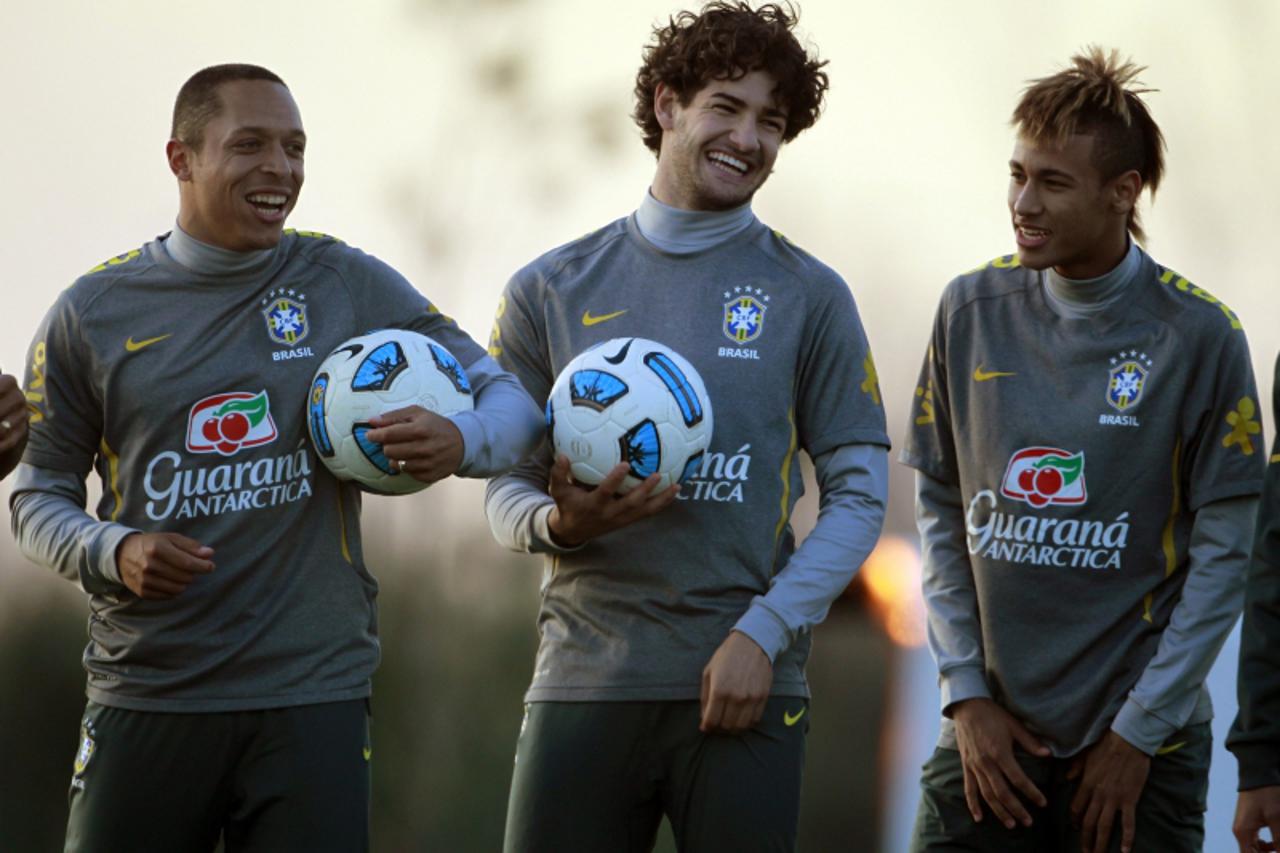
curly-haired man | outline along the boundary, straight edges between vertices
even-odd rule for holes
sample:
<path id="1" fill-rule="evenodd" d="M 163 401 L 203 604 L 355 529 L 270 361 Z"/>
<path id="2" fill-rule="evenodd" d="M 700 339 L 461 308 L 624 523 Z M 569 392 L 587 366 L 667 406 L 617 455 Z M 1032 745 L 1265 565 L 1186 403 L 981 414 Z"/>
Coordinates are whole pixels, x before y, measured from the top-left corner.
<path id="1" fill-rule="evenodd" d="M 665 342 L 696 366 L 715 408 L 715 434 L 702 466 L 680 487 L 657 491 L 656 475 L 623 496 L 617 490 L 630 469 L 621 464 L 593 491 L 572 482 L 565 458 L 552 459 L 550 448 L 489 485 L 486 506 L 496 537 L 510 548 L 547 554 L 538 656 L 517 754 L 507 822 L 507 850 L 643 850 L 651 847 L 664 813 L 682 850 L 791 850 L 795 844 L 808 700 L 804 669 L 812 628 L 821 621 L 879 535 L 885 502 L 887 438 L 872 358 L 850 291 L 838 275 L 755 218 L 750 200 L 769 175 L 780 147 L 816 121 L 828 82 L 821 63 L 807 55 L 792 33 L 795 14 L 779 6 L 712 3 L 698 13 L 682 12 L 657 29 L 637 79 L 635 118 L 657 159 L 656 175 L 637 212 L 537 259 L 512 277 L 499 307 L 490 352 L 541 401 L 564 365 L 586 348 L 611 338 L 638 336 Z M 796 550 L 788 518 L 803 488 L 795 453 L 803 448 L 814 460 L 820 492 L 821 515 L 811 536 Z"/>

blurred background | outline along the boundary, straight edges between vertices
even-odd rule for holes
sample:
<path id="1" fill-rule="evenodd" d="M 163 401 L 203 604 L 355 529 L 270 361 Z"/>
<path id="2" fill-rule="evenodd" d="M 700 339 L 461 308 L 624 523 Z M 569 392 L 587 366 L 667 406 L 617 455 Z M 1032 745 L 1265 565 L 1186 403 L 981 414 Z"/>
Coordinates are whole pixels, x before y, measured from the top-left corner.
<path id="1" fill-rule="evenodd" d="M 481 341 L 505 278 L 533 257 L 635 209 L 655 165 L 628 118 L 635 68 L 652 26 L 679 7 L 666 0 L 387 0 L 383 2 L 52 2 L 6 5 L 0 15 L 0 72 L 5 116 L 0 175 L 4 270 L 0 301 L 0 368 L 20 373 L 28 340 L 55 295 L 86 269 L 172 228 L 178 196 L 163 156 L 173 96 L 192 71 L 209 64 L 241 60 L 267 65 L 289 81 L 309 134 L 306 188 L 290 224 L 334 234 L 389 261 Z M 901 439 L 937 296 L 950 277 L 1013 248 L 1005 205 L 1010 111 L 1025 80 L 1051 72 L 1087 43 L 1115 46 L 1147 65 L 1148 101 L 1168 140 L 1168 174 L 1157 203 L 1144 209 L 1152 254 L 1237 310 L 1250 337 L 1259 385 L 1266 400 L 1280 331 L 1265 321 L 1280 305 L 1268 259 L 1280 221 L 1273 103 L 1280 74 L 1280 5 L 1264 0 L 1211 4 L 1186 0 L 865 3 L 810 0 L 802 5 L 801 33 L 829 63 L 832 88 L 823 120 L 785 149 L 754 208 L 760 217 L 843 274 L 854 292 L 876 354 L 892 437 Z M 531 673 L 540 562 L 501 551 L 483 524 L 480 483 L 448 482 L 412 498 L 368 500 L 364 522 L 367 558 L 382 582 L 383 666 L 374 683 L 375 850 L 498 850 L 523 691 Z M 815 696 L 801 827 L 802 850 L 902 851 L 915 807 L 917 773 L 937 734 L 937 680 L 924 643 L 909 471 L 895 465 L 884 545 L 818 631 L 810 674 Z M 84 599 L 75 587 L 30 564 L 0 535 L 0 851 L 59 849 L 83 692 Z M 1234 637 L 1211 678 L 1219 716 L 1206 850 L 1230 850 L 1235 765 L 1219 744 L 1234 712 Z M 816 503 L 811 493 L 796 518 L 801 531 L 812 525 Z"/>

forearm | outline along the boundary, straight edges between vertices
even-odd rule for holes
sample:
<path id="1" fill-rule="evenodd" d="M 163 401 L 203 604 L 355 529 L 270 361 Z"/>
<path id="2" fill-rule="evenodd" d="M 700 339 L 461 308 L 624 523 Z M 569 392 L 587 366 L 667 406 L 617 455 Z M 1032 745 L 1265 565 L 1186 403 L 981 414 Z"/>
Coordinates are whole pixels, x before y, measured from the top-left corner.
<path id="1" fill-rule="evenodd" d="M 489 480 L 486 487 L 485 502 L 486 516 L 495 539 L 503 546 L 522 553 L 561 553 L 577 549 L 560 547 L 553 542 L 547 523 L 555 503 L 547 492 L 547 467 L 544 449 L 509 472 Z"/>
<path id="2" fill-rule="evenodd" d="M 985 679 L 985 663 L 977 598 L 966 538 L 966 521 L 959 487 L 917 472 L 916 481 L 916 516 L 922 551 L 922 585 L 928 620 L 928 642 L 940 673 L 941 707 L 946 714 L 955 703 L 974 698 L 990 698 L 990 691 Z"/>
<path id="3" fill-rule="evenodd" d="M 461 476 L 478 478 L 492 476 L 508 470 L 525 458 L 537 446 L 545 426 L 536 406 L 515 377 L 504 371 L 489 356 L 483 356 L 466 370 L 474 392 L 475 407 L 473 411 L 456 413 L 448 417 L 462 433 L 464 448 L 463 460 L 457 473 Z"/>
<path id="4" fill-rule="evenodd" d="M 123 589 L 115 557 L 117 547 L 126 536 L 137 531 L 118 523 L 97 521 L 86 513 L 84 479 L 79 475 L 22 464 L 18 468 L 10 500 L 12 530 L 20 551 L 33 562 L 51 568 L 63 577 L 76 582 L 87 592 L 93 594 L 113 593 Z"/>
<path id="5" fill-rule="evenodd" d="M 820 493 L 820 511 L 814 528 L 777 576 L 767 594 L 756 597 L 734 628 L 753 639 L 772 661 L 802 633 L 819 624 L 874 547 L 882 527 L 887 496 L 887 448 L 870 444 L 841 446 L 814 459 Z"/>
<path id="6" fill-rule="evenodd" d="M 1258 498 L 1250 496 L 1215 502 L 1200 508 L 1195 517 L 1190 537 L 1187 576 L 1181 595 L 1160 638 L 1159 646 L 1112 724 L 1112 730 L 1149 756 L 1189 719 L 1195 707 L 1200 689 L 1226 638 L 1239 617 L 1243 604 L 1245 574 Z"/>

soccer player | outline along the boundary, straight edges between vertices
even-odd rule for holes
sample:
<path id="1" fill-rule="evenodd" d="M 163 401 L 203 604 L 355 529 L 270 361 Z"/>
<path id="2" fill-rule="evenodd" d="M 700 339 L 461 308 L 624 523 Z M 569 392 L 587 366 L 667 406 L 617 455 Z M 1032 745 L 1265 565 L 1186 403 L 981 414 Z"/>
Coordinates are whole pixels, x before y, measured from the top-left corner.
<path id="1" fill-rule="evenodd" d="M 932 650 L 939 666 L 944 720 L 938 748 L 925 766 L 912 850 L 1051 851 L 1200 850 L 1210 750 L 1210 705 L 1203 681 L 1241 608 L 1244 565 L 1261 478 L 1260 426 L 1247 343 L 1237 316 L 1213 296 L 1145 254 L 1137 205 L 1143 190 L 1155 191 L 1163 175 L 1163 140 L 1136 79 L 1142 69 L 1093 47 L 1064 70 L 1030 84 L 1015 109 L 1008 203 L 1017 250 L 953 279 L 942 297 L 916 395 L 903 460 L 917 470 L 917 514 L 925 558 L 924 587 Z"/>
<path id="2" fill-rule="evenodd" d="M 18 464 L 26 444 L 28 431 L 28 414 L 26 400 L 15 377 L 0 372 L 0 480 L 9 475 Z"/>
<path id="3" fill-rule="evenodd" d="M 637 211 L 536 260 L 513 276 L 500 303 L 490 350 L 541 401 L 566 363 L 592 344 L 626 335 L 666 342 L 691 362 L 704 380 L 715 414 L 715 434 L 703 465 L 684 486 L 655 491 L 656 475 L 622 497 L 616 491 L 629 469 L 621 464 L 594 490 L 571 481 L 566 458 L 552 460 L 550 448 L 489 485 L 485 504 L 497 539 L 513 549 L 547 555 L 539 624 L 541 640 L 517 753 L 507 821 L 507 851 L 649 849 L 665 812 L 681 850 L 791 850 L 795 843 L 808 699 L 804 670 L 812 633 L 878 538 L 884 512 L 888 444 L 873 360 L 849 289 L 837 274 L 754 217 L 750 201 L 772 171 L 779 148 L 816 121 L 828 81 L 821 62 L 806 54 L 792 32 L 795 16 L 777 5 L 711 3 L 698 13 L 683 11 L 656 29 L 637 77 L 634 117 L 658 165 Z M 801 448 L 814 460 L 820 493 L 820 520 L 798 550 L 788 520 L 803 486 L 796 455 Z"/>
<path id="4" fill-rule="evenodd" d="M 1242 853 L 1273 849 L 1280 841 L 1280 695 L 1275 688 L 1280 678 L 1276 665 L 1276 651 L 1280 635 L 1280 467 L 1280 435 L 1271 454 L 1264 481 L 1246 587 L 1237 686 L 1239 710 L 1225 744 L 1238 760 L 1239 793 L 1233 829 Z M 1280 424 L 1280 361 L 1278 357 L 1272 411 Z M 1269 829 L 1272 843 L 1263 842 L 1258 835 L 1262 829 Z"/>
<path id="5" fill-rule="evenodd" d="M 368 848 L 369 766 L 367 703 L 379 653 L 374 602 L 378 586 L 361 555 L 359 490 L 327 473 L 308 442 L 305 415 L 312 372 L 330 350 L 353 335 L 389 325 L 428 333 L 449 348 L 467 370 L 476 394 L 476 411 L 443 418 L 414 406 L 383 415 L 368 434 L 404 474 L 430 483 L 450 475 L 490 476 L 521 459 L 541 434 L 539 413 L 517 382 L 391 267 L 329 236 L 283 228 L 302 186 L 306 137 L 295 100 L 277 75 L 255 65 L 221 65 L 196 72 L 178 93 L 166 157 L 180 189 L 177 223 L 171 232 L 93 268 L 59 297 L 36 335 L 29 356 L 27 387 L 34 402 L 31 436 L 12 494 L 13 527 L 23 553 L 81 585 L 90 596 L 87 701 L 71 783 L 66 850 L 176 851 L 237 850 L 363 850 Z M 103 483 L 96 519 L 84 513 L 86 475 L 93 468 Z"/>

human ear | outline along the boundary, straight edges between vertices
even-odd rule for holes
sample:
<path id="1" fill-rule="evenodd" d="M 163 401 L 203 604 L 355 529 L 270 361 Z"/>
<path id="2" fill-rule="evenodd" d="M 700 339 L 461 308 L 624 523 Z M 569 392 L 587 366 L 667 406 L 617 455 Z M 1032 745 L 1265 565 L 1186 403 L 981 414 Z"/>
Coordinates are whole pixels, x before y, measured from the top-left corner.
<path id="1" fill-rule="evenodd" d="M 655 88 L 653 108 L 655 116 L 663 131 L 671 131 L 675 125 L 675 108 L 678 103 L 678 97 L 675 91 L 664 83 L 659 82 Z"/>
<path id="2" fill-rule="evenodd" d="M 181 181 L 189 181 L 191 177 L 191 167 L 192 151 L 186 144 L 176 139 L 170 139 L 166 145 L 166 155 L 171 172 Z"/>

